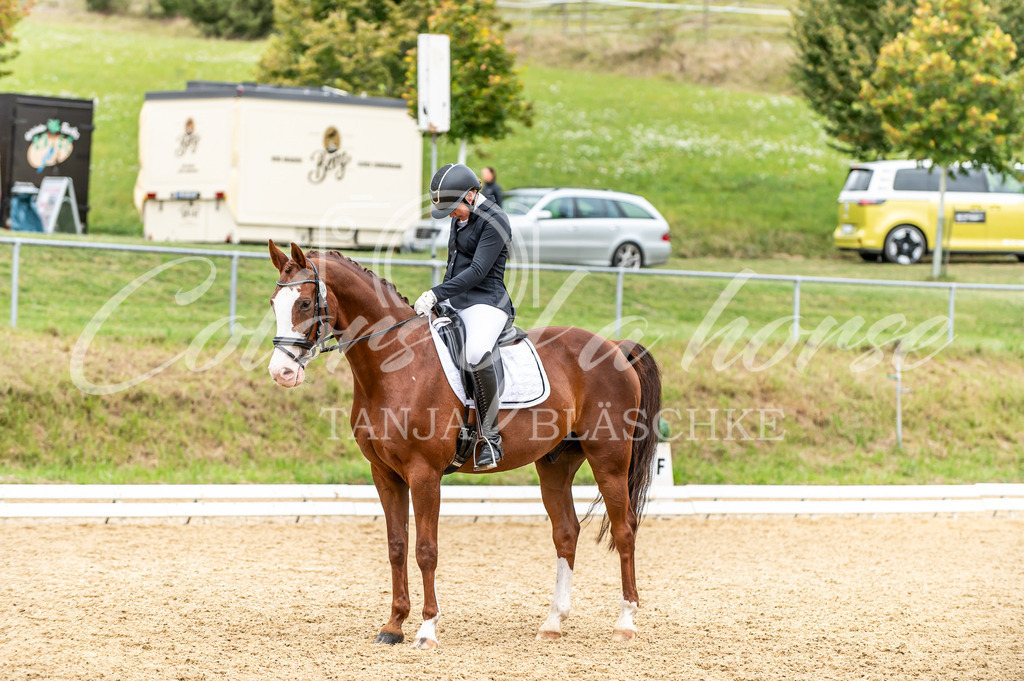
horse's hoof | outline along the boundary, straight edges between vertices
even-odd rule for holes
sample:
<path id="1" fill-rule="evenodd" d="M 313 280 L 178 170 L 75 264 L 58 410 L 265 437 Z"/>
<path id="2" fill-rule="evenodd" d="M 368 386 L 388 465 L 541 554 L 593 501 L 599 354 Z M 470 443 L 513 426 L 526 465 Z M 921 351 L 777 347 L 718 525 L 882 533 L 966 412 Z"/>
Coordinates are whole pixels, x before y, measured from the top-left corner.
<path id="1" fill-rule="evenodd" d="M 545 631 L 543 630 L 538 632 L 536 639 L 543 641 L 550 641 L 557 640 L 561 638 L 561 633 L 556 631 Z"/>
<path id="2" fill-rule="evenodd" d="M 615 630 L 613 633 L 612 640 L 618 642 L 622 642 L 634 640 L 637 636 L 637 632 L 633 630 Z"/>
<path id="3" fill-rule="evenodd" d="M 375 641 L 375 643 L 380 644 L 395 645 L 403 642 L 404 638 L 403 634 L 394 634 L 386 632 L 380 632 Z"/>
<path id="4" fill-rule="evenodd" d="M 413 646 L 418 649 L 425 650 L 431 650 L 436 649 L 438 645 L 437 641 L 432 639 L 426 638 L 419 638 L 414 642 Z"/>

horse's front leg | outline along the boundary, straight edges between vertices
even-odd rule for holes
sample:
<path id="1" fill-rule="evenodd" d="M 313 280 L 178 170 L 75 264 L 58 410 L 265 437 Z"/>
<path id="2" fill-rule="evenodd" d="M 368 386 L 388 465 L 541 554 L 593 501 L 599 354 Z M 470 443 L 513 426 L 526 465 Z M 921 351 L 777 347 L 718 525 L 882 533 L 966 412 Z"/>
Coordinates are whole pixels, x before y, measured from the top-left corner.
<path id="1" fill-rule="evenodd" d="M 371 466 L 372 474 L 385 515 L 388 539 L 389 560 L 391 565 L 393 598 L 391 618 L 381 629 L 376 639 L 376 643 L 383 643 L 392 645 L 400 643 L 404 640 L 402 626 L 410 611 L 410 604 L 407 573 L 408 522 L 409 514 L 409 488 L 403 479 L 392 471 Z"/>
<path id="2" fill-rule="evenodd" d="M 440 472 L 425 467 L 410 476 L 410 482 L 416 526 L 416 559 L 422 574 L 424 590 L 423 622 L 414 641 L 414 647 L 421 649 L 437 649 L 437 625 L 439 613 L 435 587 L 435 576 L 438 555 L 437 544 L 440 498 Z"/>

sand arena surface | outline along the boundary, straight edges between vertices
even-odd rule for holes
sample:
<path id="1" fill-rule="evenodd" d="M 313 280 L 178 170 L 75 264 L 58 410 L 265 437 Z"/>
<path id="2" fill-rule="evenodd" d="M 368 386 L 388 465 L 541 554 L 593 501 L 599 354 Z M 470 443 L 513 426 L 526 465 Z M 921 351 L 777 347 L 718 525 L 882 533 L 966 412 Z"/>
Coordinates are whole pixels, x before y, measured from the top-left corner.
<path id="1" fill-rule="evenodd" d="M 610 640 L 620 595 L 617 558 L 593 543 L 597 523 L 590 523 L 581 539 L 573 587 L 573 613 L 556 643 L 533 640 L 549 606 L 556 571 L 549 526 L 546 522 L 441 522 L 438 578 L 441 613 L 438 652 L 415 651 L 408 645 L 419 627 L 422 587 L 414 559 L 409 560 L 414 612 L 405 626 L 406 643 L 392 648 L 371 643 L 390 611 L 390 580 L 383 521 L 214 521 L 198 524 L 126 522 L 111 525 L 9 521 L 0 526 L 0 680 L 58 680 L 339 679 L 810 679 L 976 679 L 1018 681 L 1024 678 L 1024 520 L 992 517 L 773 519 L 755 518 L 646 520 L 638 536 L 639 640 L 617 645 Z"/>

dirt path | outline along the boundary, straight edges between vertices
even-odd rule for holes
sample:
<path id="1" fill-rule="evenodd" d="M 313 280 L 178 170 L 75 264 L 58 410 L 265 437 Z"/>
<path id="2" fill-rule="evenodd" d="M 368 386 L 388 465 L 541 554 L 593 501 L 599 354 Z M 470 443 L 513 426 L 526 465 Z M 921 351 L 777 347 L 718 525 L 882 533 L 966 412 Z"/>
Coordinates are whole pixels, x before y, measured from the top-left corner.
<path id="1" fill-rule="evenodd" d="M 547 611 L 555 573 L 548 524 L 540 522 L 442 522 L 439 591 L 442 608 L 439 651 L 430 653 L 371 644 L 390 607 L 390 580 L 382 521 L 338 521 L 290 523 L 218 520 L 198 525 L 132 522 L 112 525 L 6 522 L 0 528 L 0 680 L 56 680 L 341 679 L 807 679 L 943 679 L 1024 680 L 1024 521 L 1002 517 L 849 519 L 682 519 L 646 521 L 639 536 L 640 639 L 625 645 L 609 641 L 619 604 L 618 560 L 593 544 L 594 524 L 583 533 L 574 584 L 572 613 L 560 641 L 542 644 L 533 638 Z M 404 631 L 410 640 L 419 625 L 422 587 L 412 560 L 413 614 Z"/>

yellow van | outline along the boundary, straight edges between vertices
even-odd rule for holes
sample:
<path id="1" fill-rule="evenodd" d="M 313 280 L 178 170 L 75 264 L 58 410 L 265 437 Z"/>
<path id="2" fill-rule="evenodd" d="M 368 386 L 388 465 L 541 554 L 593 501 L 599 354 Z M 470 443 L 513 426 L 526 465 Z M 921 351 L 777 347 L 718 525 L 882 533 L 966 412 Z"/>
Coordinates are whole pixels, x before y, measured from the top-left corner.
<path id="1" fill-rule="evenodd" d="M 857 251 L 864 260 L 892 262 L 907 265 L 916 263 L 934 249 L 939 199 L 939 170 L 926 161 L 878 161 L 852 165 L 838 200 L 838 225 L 833 235 L 835 246 L 842 250 Z M 965 168 L 947 179 L 945 206 L 944 239 L 951 253 L 1012 254 L 1024 263 L 1024 186 L 1016 178 L 983 168 Z"/>

